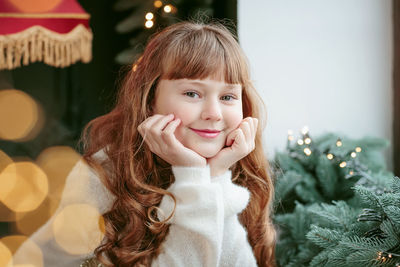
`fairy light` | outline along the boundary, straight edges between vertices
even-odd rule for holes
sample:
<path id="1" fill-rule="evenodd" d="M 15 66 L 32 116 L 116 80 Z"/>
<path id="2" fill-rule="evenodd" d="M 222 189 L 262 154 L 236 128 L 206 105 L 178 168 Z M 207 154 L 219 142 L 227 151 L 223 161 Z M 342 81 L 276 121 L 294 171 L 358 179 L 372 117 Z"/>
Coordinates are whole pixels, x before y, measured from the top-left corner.
<path id="1" fill-rule="evenodd" d="M 339 138 L 336 143 L 337 148 L 338 147 L 341 147 L 342 146 L 342 142 Z"/>
<path id="2" fill-rule="evenodd" d="M 305 144 L 310 144 L 311 142 L 311 138 L 307 137 L 304 141 L 305 141 Z"/>
<path id="3" fill-rule="evenodd" d="M 293 131 L 292 130 L 288 130 L 288 139 L 289 141 L 293 141 L 294 140 Z"/>
<path id="4" fill-rule="evenodd" d="M 357 156 L 356 152 L 352 152 L 351 155 L 352 158 L 355 158 Z"/>
<path id="5" fill-rule="evenodd" d="M 327 158 L 330 160 L 332 160 L 334 156 L 332 155 L 334 154 L 329 153 L 328 155 L 327 153 Z"/>
<path id="6" fill-rule="evenodd" d="M 309 132 L 309 130 L 308 126 L 304 126 L 301 131 L 302 134 L 305 135 Z"/>
<path id="7" fill-rule="evenodd" d="M 312 149 L 306 148 L 303 150 L 306 155 L 309 156 L 310 156 L 312 152 L 311 150 Z"/>
<path id="8" fill-rule="evenodd" d="M 164 12 L 169 13 L 173 10 L 172 9 L 171 5 L 165 5 L 164 8 Z"/>
<path id="9" fill-rule="evenodd" d="M 161 7 L 163 3 L 161 2 L 163 1 L 158 0 L 156 1 L 154 1 L 154 7 L 159 8 Z"/>
<path id="10" fill-rule="evenodd" d="M 304 143 L 305 142 L 301 139 L 300 139 L 297 141 L 298 145 L 303 145 Z"/>
<path id="11" fill-rule="evenodd" d="M 151 28 L 154 24 L 154 22 L 150 20 L 149 20 L 145 22 L 145 27 L 147 28 Z"/>
<path id="12" fill-rule="evenodd" d="M 352 171 L 350 171 L 349 174 L 352 175 L 355 173 Z"/>
<path id="13" fill-rule="evenodd" d="M 361 147 L 356 147 L 355 151 L 359 153 L 360 152 L 362 151 Z"/>
<path id="14" fill-rule="evenodd" d="M 347 165 L 348 164 L 344 161 L 342 162 L 338 165 L 342 168 L 346 167 Z"/>
<path id="15" fill-rule="evenodd" d="M 154 14 L 152 12 L 148 12 L 145 16 L 146 20 L 152 20 L 154 18 Z"/>

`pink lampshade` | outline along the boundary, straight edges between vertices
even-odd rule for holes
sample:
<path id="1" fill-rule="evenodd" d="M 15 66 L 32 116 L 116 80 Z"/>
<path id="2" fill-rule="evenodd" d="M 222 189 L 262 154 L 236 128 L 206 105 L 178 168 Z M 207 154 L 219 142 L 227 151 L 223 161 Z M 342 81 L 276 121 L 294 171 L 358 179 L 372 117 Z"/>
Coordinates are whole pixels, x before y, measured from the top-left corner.
<path id="1" fill-rule="evenodd" d="M 49 65 L 57 67 L 66 67 L 78 61 L 89 62 L 92 57 L 92 40 L 93 36 L 89 24 L 90 15 L 83 10 L 76 0 L 0 0 L 0 69 L 11 69 L 37 61 L 41 61 Z"/>

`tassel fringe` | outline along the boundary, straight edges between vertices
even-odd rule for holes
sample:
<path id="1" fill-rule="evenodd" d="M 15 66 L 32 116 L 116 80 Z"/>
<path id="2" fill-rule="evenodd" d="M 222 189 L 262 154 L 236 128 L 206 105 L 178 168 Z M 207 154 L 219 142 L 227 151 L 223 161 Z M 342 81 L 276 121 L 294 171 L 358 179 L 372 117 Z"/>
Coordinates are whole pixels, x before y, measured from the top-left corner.
<path id="1" fill-rule="evenodd" d="M 0 70 L 5 69 L 13 69 L 21 66 L 21 64 L 26 65 L 34 62 L 41 61 L 49 65 L 56 67 L 66 67 L 80 60 L 85 63 L 89 62 L 92 58 L 92 41 L 93 35 L 91 31 L 82 25 L 79 25 L 70 32 L 66 34 L 57 33 L 40 26 L 34 26 L 19 33 L 0 36 Z"/>

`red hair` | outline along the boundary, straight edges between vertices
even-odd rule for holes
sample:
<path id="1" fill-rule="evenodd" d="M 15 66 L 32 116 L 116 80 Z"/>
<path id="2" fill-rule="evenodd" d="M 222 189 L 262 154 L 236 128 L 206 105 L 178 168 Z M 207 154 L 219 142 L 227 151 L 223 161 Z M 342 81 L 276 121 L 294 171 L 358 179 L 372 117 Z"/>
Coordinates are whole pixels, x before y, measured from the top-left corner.
<path id="1" fill-rule="evenodd" d="M 159 79 L 177 79 L 181 78 L 200 79 L 215 75 L 222 75 L 227 83 L 237 83 L 242 85 L 243 116 L 257 117 L 260 121 L 255 140 L 257 146 L 250 154 L 232 166 L 233 182 L 245 187 L 252 193 L 248 207 L 240 214 L 240 221 L 247 230 L 248 238 L 259 266 L 274 266 L 275 232 L 270 216 L 274 192 L 268 162 L 264 154 L 261 136 L 266 121 L 263 102 L 250 81 L 247 60 L 237 41 L 225 27 L 219 24 L 206 25 L 188 22 L 181 22 L 168 27 L 151 38 L 142 55 L 127 74 L 121 86 L 115 108 L 109 113 L 93 120 L 86 126 L 82 139 L 85 145 L 85 159 L 99 174 L 105 186 L 117 197 L 110 211 L 104 214 L 105 224 L 105 240 L 95 251 L 97 259 L 107 266 L 134 266 L 139 265 L 150 266 L 152 258 L 158 255 L 161 244 L 168 233 L 169 226 L 167 221 L 157 221 L 155 209 L 160 203 L 164 195 L 174 196 L 166 190 L 174 181 L 170 165 L 149 150 L 137 130 L 138 125 L 153 114 L 151 108 Z M 98 150 L 104 150 L 108 158 L 105 162 L 99 163 L 92 157 Z"/>

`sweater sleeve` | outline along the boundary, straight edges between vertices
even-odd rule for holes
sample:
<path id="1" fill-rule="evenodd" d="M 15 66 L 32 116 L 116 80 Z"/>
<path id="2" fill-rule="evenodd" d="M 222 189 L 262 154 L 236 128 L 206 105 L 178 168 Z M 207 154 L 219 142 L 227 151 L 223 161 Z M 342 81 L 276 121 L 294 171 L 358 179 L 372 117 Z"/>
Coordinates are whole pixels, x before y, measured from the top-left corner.
<path id="1" fill-rule="evenodd" d="M 175 177 L 175 182 L 167 189 L 176 197 L 176 205 L 175 212 L 169 222 L 170 224 L 169 232 L 165 240 L 162 244 L 160 253 L 152 262 L 152 267 L 171 266 L 169 267 L 190 266 L 218 266 L 222 249 L 222 245 L 224 221 L 224 208 L 221 187 L 215 183 L 211 183 L 210 171 L 209 166 L 205 167 L 177 167 L 173 166 L 172 170 Z M 174 206 L 174 201 L 168 196 L 164 196 L 160 204 L 158 214 L 160 218 L 166 218 L 172 213 Z"/>
<path id="2" fill-rule="evenodd" d="M 231 171 L 228 171 L 222 175 L 212 178 L 212 182 L 220 185 L 223 191 L 224 213 L 224 226 L 222 246 L 223 248 L 220 259 L 219 267 L 239 267 L 243 266 L 250 267 L 256 267 L 257 265 L 252 249 L 247 238 L 247 233 L 245 229 L 238 220 L 238 215 L 245 209 L 248 204 L 250 195 L 249 191 L 245 188 L 232 183 L 232 176 Z"/>
<path id="3" fill-rule="evenodd" d="M 86 258 L 92 256 L 92 251 L 85 254 L 72 252 L 64 247 L 60 246 L 55 237 L 53 225 L 58 215 L 67 207 L 71 207 L 71 205 L 79 205 L 83 204 L 95 209 L 99 214 L 103 214 L 110 209 L 114 200 L 114 196 L 107 190 L 93 170 L 86 165 L 83 161 L 79 161 L 74 167 L 67 178 L 60 204 L 54 215 L 29 238 L 29 242 L 24 242 L 13 256 L 13 264 L 33 264 L 36 266 L 53 267 L 51 266 L 66 267 L 79 266 Z M 74 222 L 73 225 L 72 240 L 76 240 L 85 241 L 75 245 L 82 247 L 93 238 L 93 233 L 86 227 L 82 227 L 87 221 L 82 214 L 78 214 L 73 218 Z M 40 248 L 40 253 L 30 245 L 31 241 Z M 93 245 L 99 244 L 99 241 Z"/>

